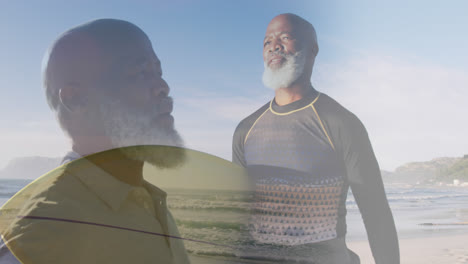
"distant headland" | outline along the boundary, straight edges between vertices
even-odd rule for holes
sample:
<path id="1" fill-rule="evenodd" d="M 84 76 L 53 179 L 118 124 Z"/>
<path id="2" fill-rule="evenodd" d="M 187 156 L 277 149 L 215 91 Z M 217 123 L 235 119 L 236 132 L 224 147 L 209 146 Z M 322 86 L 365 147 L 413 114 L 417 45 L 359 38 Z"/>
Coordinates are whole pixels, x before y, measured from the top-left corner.
<path id="1" fill-rule="evenodd" d="M 382 170 L 382 176 L 385 184 L 391 184 L 428 185 L 444 186 L 448 185 L 461 186 L 468 186 L 468 154 L 461 157 L 445 157 L 435 158 L 429 161 L 417 162 L 410 162 L 398 167 L 393 171 Z M 34 179 L 59 166 L 62 159 L 57 157 L 46 157 L 35 156 L 31 157 L 22 157 L 13 159 L 2 169 L 0 169 L 0 178 L 19 179 Z"/>

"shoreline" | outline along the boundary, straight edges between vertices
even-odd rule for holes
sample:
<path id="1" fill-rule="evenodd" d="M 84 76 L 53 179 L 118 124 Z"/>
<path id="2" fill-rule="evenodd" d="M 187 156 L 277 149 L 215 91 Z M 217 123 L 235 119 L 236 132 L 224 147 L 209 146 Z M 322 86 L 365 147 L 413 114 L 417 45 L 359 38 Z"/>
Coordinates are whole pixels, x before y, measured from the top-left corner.
<path id="1" fill-rule="evenodd" d="M 417 237 L 399 238 L 400 258 L 400 262 L 404 264 L 406 263 L 413 264 L 425 264 L 432 263 L 436 264 L 441 263 L 459 264 L 468 263 L 468 248 L 466 245 L 466 241 L 468 241 L 468 232 L 465 231 L 461 234 L 434 233 L 431 235 L 426 235 Z M 361 264 L 371 264 L 375 263 L 373 259 L 369 244 L 367 241 L 352 241 L 347 243 L 349 248 L 357 254 L 358 254 L 361 260 Z"/>
<path id="2" fill-rule="evenodd" d="M 456 234 L 443 232 L 439 233 L 426 234 L 422 236 L 399 238 L 400 258 L 401 264 L 438 264 L 442 263 L 459 264 L 464 264 L 468 263 L 468 247 L 465 245 L 468 240 L 468 230 Z M 214 257 L 210 256 L 202 256 L 190 255 L 191 264 L 234 264 L 249 263 L 253 264 L 266 262 L 254 260 L 240 259 L 218 256 Z M 373 264 L 375 263 L 367 240 L 356 240 L 354 241 L 347 241 L 348 248 L 356 253 L 360 258 L 362 264 Z"/>
<path id="3" fill-rule="evenodd" d="M 393 186 L 387 189 L 390 204 L 398 233 L 400 248 L 401 264 L 425 263 L 464 263 L 468 264 L 468 249 L 465 245 L 468 240 L 468 209 L 466 205 L 468 201 L 468 192 L 464 186 L 427 188 L 423 187 L 400 188 Z M 185 206 L 189 205 L 199 209 L 206 208 L 197 206 L 202 202 L 213 203 L 210 211 L 187 209 L 178 209 L 182 214 L 182 219 L 188 219 L 195 223 L 207 221 L 213 221 L 213 226 L 201 225 L 187 225 L 188 237 L 202 237 L 209 240 L 213 238 L 231 241 L 225 233 L 236 231 L 222 224 L 226 222 L 232 223 L 225 217 L 239 217 L 243 216 L 243 212 L 225 210 L 224 207 L 231 208 L 240 206 L 238 199 L 233 199 L 232 194 L 227 194 L 220 204 L 200 195 L 199 190 L 192 193 L 183 193 L 176 202 L 180 202 L 183 197 Z M 374 263 L 361 216 L 353 198 L 349 197 L 347 203 L 347 246 L 359 255 L 363 263 Z M 232 264 L 247 263 L 267 263 L 263 259 L 243 259 L 221 253 L 219 255 L 190 255 L 193 264 L 212 263 Z M 22 187 L 22 181 L 0 180 L 0 184 L 3 188 L 0 193 L 0 206 Z M 195 247 L 195 252 L 213 252 L 210 247 Z"/>

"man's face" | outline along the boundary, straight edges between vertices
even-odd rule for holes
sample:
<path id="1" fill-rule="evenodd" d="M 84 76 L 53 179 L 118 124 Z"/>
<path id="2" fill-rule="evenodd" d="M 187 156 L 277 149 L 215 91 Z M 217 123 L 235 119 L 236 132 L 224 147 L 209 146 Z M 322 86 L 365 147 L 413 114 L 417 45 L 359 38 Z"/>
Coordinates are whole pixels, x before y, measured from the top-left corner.
<path id="1" fill-rule="evenodd" d="M 163 74 L 160 61 L 154 52 L 151 44 L 145 35 L 139 35 L 140 37 L 118 49 L 111 63 L 109 74 L 106 86 L 106 91 L 111 98 L 118 100 L 122 107 L 126 107 L 147 116 L 148 120 L 148 125 L 152 124 L 156 126 L 169 131 L 173 129 L 173 118 L 171 114 L 173 105 L 172 100 L 169 96 L 170 90 L 167 83 L 162 77 Z"/>
<path id="2" fill-rule="evenodd" d="M 287 60 L 282 56 L 278 55 L 278 53 L 286 55 L 293 55 L 302 49 L 301 42 L 301 36 L 292 22 L 284 16 L 279 16 L 272 20 L 268 26 L 266 32 L 263 45 L 263 54 L 264 62 L 266 66 L 272 69 L 277 69 L 281 67 Z"/>
<path id="3" fill-rule="evenodd" d="M 174 127 L 174 120 L 171 114 L 173 106 L 172 99 L 168 96 L 169 88 L 162 76 L 161 64 L 146 36 L 142 35 L 138 39 L 120 48 L 111 61 L 109 73 L 105 78 L 105 82 L 98 107 L 104 129 L 114 147 L 123 147 L 141 145 L 154 145 L 183 146 L 182 140 Z M 161 167 L 171 167 L 183 160 L 183 149 L 165 149 L 163 153 L 134 153 L 136 152 L 126 153 L 134 159 L 147 161 Z"/>
<path id="4" fill-rule="evenodd" d="M 264 41 L 263 55 L 265 68 L 262 79 L 265 86 L 273 89 L 286 88 L 295 82 L 303 73 L 306 60 L 306 55 L 302 45 L 301 35 L 299 35 L 293 23 L 283 16 L 278 16 L 271 21 L 267 29 Z"/>

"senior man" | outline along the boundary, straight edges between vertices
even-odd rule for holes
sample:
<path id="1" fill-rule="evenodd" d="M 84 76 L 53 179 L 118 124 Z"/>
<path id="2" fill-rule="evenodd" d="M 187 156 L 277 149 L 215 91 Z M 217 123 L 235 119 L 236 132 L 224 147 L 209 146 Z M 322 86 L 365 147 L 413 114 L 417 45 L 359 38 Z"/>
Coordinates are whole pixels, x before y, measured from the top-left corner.
<path id="1" fill-rule="evenodd" d="M 0 252 L 0 260 L 8 263 L 17 260 L 24 264 L 35 263 L 188 263 L 188 257 L 172 216 L 166 206 L 166 193 L 143 179 L 143 164 L 147 162 L 162 168 L 171 168 L 183 162 L 185 156 L 180 137 L 174 128 L 174 121 L 172 115 L 172 100 L 169 96 L 169 87 L 162 77 L 161 63 L 153 50 L 150 40 L 140 28 L 126 21 L 111 19 L 98 19 L 68 30 L 55 41 L 47 53 L 44 68 L 44 85 L 48 103 L 56 115 L 60 125 L 71 141 L 72 152 L 67 155 L 62 166 L 35 181 L 8 201 L 2 209 L 0 231 L 5 244 Z M 159 147 L 139 145 L 165 145 Z"/>
<path id="2" fill-rule="evenodd" d="M 250 224 L 252 237 L 259 243 L 286 246 L 286 258 L 303 257 L 312 263 L 359 263 L 359 257 L 347 248 L 345 240 L 346 230 L 346 197 L 350 186 L 363 218 L 373 255 L 377 263 L 399 263 L 399 253 L 397 235 L 392 215 L 386 197 L 379 168 L 365 128 L 357 117 L 328 96 L 314 89 L 310 80 L 318 46 L 315 30 L 309 22 L 294 14 L 280 14 L 269 23 L 264 40 L 263 54 L 265 69 L 263 76 L 263 84 L 275 90 L 275 98 L 238 124 L 233 140 L 233 161 L 249 169 L 250 173 L 255 180 L 256 190 L 255 210 Z M 304 257 L 304 249 L 309 251 Z"/>

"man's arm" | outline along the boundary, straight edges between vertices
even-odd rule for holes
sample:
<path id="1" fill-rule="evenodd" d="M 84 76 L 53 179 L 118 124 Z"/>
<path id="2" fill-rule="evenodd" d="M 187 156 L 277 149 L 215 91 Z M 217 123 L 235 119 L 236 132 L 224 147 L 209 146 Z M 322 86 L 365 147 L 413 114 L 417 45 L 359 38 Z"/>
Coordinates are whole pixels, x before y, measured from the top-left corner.
<path id="1" fill-rule="evenodd" d="M 233 136 L 232 147 L 232 161 L 236 164 L 241 166 L 246 167 L 246 164 L 244 154 L 244 136 L 245 138 L 243 131 L 242 125 L 241 127 L 242 122 L 236 129 Z"/>
<path id="2" fill-rule="evenodd" d="M 246 140 L 247 135 L 254 125 L 257 120 L 262 116 L 269 107 L 269 102 L 268 102 L 252 114 L 240 122 L 236 128 L 233 136 L 232 147 L 232 161 L 238 165 L 245 167 L 248 165 L 245 159 L 244 150 L 244 144 Z"/>
<path id="3" fill-rule="evenodd" d="M 362 216 L 368 236 L 370 245 L 376 264 L 391 263 L 400 263 L 398 239 L 393 217 L 387 200 L 383 184 L 379 167 L 376 159 L 366 130 L 360 121 L 356 118 L 355 121 L 345 130 L 347 141 L 343 144 L 344 158 L 349 182 L 354 196 Z"/>

